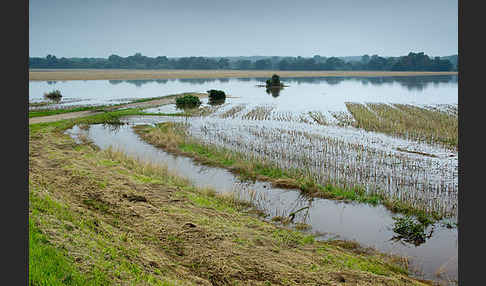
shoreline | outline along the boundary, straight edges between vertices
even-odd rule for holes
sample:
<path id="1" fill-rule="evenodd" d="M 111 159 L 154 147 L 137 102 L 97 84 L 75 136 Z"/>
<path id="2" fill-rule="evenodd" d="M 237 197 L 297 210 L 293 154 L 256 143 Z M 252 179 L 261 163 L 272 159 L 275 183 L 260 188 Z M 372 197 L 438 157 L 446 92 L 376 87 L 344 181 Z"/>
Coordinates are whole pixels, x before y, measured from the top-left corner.
<path id="1" fill-rule="evenodd" d="M 458 72 L 419 72 L 405 71 L 401 72 L 397 71 L 304 71 L 252 70 L 147 70 L 125 69 L 29 69 L 29 81 L 86 80 L 125 80 L 148 79 L 166 79 L 189 78 L 240 78 L 271 77 L 274 73 L 279 74 L 282 78 L 289 77 L 373 77 L 396 76 L 429 76 L 452 75 L 458 75 Z"/>

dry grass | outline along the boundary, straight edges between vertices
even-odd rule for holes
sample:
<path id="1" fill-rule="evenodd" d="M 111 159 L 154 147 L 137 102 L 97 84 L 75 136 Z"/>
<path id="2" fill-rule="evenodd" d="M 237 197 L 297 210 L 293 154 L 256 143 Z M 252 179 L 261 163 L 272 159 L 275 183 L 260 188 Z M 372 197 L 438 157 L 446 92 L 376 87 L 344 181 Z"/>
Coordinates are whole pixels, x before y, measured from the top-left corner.
<path id="1" fill-rule="evenodd" d="M 29 69 L 29 80 L 108 80 L 149 79 L 188 78 L 240 78 L 263 77 L 270 77 L 276 73 L 282 77 L 306 77 L 329 76 L 409 76 L 438 75 L 457 75 L 457 72 L 395 72 L 385 71 L 381 72 L 375 71 L 269 71 L 217 70 L 129 70 L 107 69 Z"/>
<path id="2" fill-rule="evenodd" d="M 112 284 L 124 285 L 339 285 L 343 281 L 355 285 L 424 285 L 406 276 L 396 267 L 386 261 L 386 257 L 378 253 L 358 254 L 348 249 L 328 243 L 315 241 L 310 237 L 294 231 L 283 229 L 262 221 L 243 212 L 247 207 L 233 198 L 219 197 L 209 190 L 199 190 L 189 185 L 187 181 L 168 172 L 166 168 L 142 163 L 113 150 L 101 151 L 89 144 L 76 145 L 68 135 L 57 132 L 32 132 L 29 137 L 29 211 L 31 220 L 47 238 L 49 244 L 59 249 L 64 249 L 77 268 L 88 277 L 92 272 L 103 273 Z"/>
<path id="3" fill-rule="evenodd" d="M 348 109 L 355 119 L 354 126 L 358 128 L 362 128 L 369 131 L 375 131 L 393 135 L 408 139 L 427 142 L 428 143 L 437 143 L 449 148 L 453 149 L 457 148 L 458 140 L 458 118 L 450 113 L 418 107 L 413 105 L 399 104 L 390 105 L 384 104 L 371 104 L 345 103 Z"/>
<path id="4" fill-rule="evenodd" d="M 270 120 L 271 118 L 271 113 L 274 107 L 270 106 L 257 106 L 251 110 L 241 118 L 251 120 Z"/>
<path id="5" fill-rule="evenodd" d="M 220 115 L 221 118 L 235 118 L 237 114 L 245 108 L 245 105 L 241 104 L 231 107 L 231 108 Z"/>

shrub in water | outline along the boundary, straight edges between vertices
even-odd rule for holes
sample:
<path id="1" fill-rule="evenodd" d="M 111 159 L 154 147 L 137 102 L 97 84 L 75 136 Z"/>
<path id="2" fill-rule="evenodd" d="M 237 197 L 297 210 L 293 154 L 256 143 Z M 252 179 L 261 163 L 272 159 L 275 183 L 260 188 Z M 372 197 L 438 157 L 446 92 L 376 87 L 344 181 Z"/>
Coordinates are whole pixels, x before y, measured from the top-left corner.
<path id="1" fill-rule="evenodd" d="M 209 103 L 212 104 L 220 104 L 224 103 L 226 96 L 225 92 L 221 90 L 216 90 L 212 89 L 207 91 L 208 95 L 209 93 Z"/>
<path id="2" fill-rule="evenodd" d="M 280 77 L 278 75 L 274 74 L 270 80 L 269 78 L 266 82 L 266 86 L 269 87 L 283 87 L 283 83 L 281 82 L 280 81 Z"/>
<path id="3" fill-rule="evenodd" d="M 52 100 L 60 100 L 62 96 L 60 91 L 59 90 L 55 90 L 48 93 L 45 93 L 44 96 L 45 97 Z"/>
<path id="4" fill-rule="evenodd" d="M 208 91 L 207 91 L 209 95 L 209 99 L 212 100 L 216 101 L 219 100 L 223 100 L 227 97 L 226 96 L 225 92 L 221 90 L 216 90 L 212 89 Z"/>
<path id="5" fill-rule="evenodd" d="M 179 108 L 194 108 L 199 107 L 200 104 L 201 106 L 201 102 L 200 99 L 196 96 L 190 95 L 186 95 L 176 99 L 176 107 Z"/>

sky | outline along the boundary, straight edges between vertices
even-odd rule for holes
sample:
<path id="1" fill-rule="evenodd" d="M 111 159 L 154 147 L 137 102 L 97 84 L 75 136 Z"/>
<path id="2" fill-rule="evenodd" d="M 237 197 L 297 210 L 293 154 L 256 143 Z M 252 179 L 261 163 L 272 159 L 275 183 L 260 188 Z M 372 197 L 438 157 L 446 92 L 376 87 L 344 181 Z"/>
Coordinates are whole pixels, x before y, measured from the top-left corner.
<path id="1" fill-rule="evenodd" d="M 458 53 L 458 0 L 409 0 L 405 1 L 389 0 L 336 0 L 332 1 L 322 0 L 268 0 L 264 1 L 252 0 L 241 1 L 223 0 L 141 0 L 137 1 L 121 0 L 93 0 L 79 1 L 57 0 L 29 0 L 29 57 L 44 57 L 50 54 L 60 57 L 107 57 L 113 54 L 125 57 L 139 53 L 149 57 L 162 56 L 172 57 L 195 56 L 297 56 L 310 57 L 315 55 L 326 56 L 357 56 L 361 55 L 400 56 L 413 52 L 423 52 L 430 56 L 446 56 Z"/>

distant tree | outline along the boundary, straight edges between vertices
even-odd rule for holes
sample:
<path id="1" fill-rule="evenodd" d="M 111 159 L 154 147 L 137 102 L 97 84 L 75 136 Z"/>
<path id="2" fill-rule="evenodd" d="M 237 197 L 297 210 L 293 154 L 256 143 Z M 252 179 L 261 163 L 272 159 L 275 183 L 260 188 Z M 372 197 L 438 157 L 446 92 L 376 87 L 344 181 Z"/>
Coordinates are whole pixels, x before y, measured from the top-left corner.
<path id="1" fill-rule="evenodd" d="M 229 60 L 225 58 L 220 58 L 218 62 L 218 67 L 221 69 L 228 69 L 230 65 L 229 64 Z"/>
<path id="2" fill-rule="evenodd" d="M 367 64 L 370 60 L 370 56 L 366 54 L 362 56 L 361 61 L 363 64 Z"/>
<path id="3" fill-rule="evenodd" d="M 279 70 L 290 70 L 290 66 L 289 62 L 285 59 L 281 60 L 278 64 L 278 66 L 277 64 Z"/>
<path id="4" fill-rule="evenodd" d="M 260 59 L 262 60 L 257 60 L 255 63 L 255 69 L 260 70 L 265 70 L 272 69 L 272 65 L 271 60 L 267 59 Z"/>
<path id="5" fill-rule="evenodd" d="M 343 60 L 336 57 L 331 57 L 326 60 L 325 67 L 330 70 L 338 70 L 346 68 L 344 67 L 346 66 L 344 61 Z"/>
<path id="6" fill-rule="evenodd" d="M 236 63 L 236 68 L 239 69 L 243 70 L 247 70 L 252 68 L 252 62 L 249 60 L 238 60 Z"/>
<path id="7" fill-rule="evenodd" d="M 387 64 L 387 60 L 385 58 L 377 56 L 378 55 L 373 55 L 370 60 L 366 66 L 368 70 L 384 70 Z"/>

